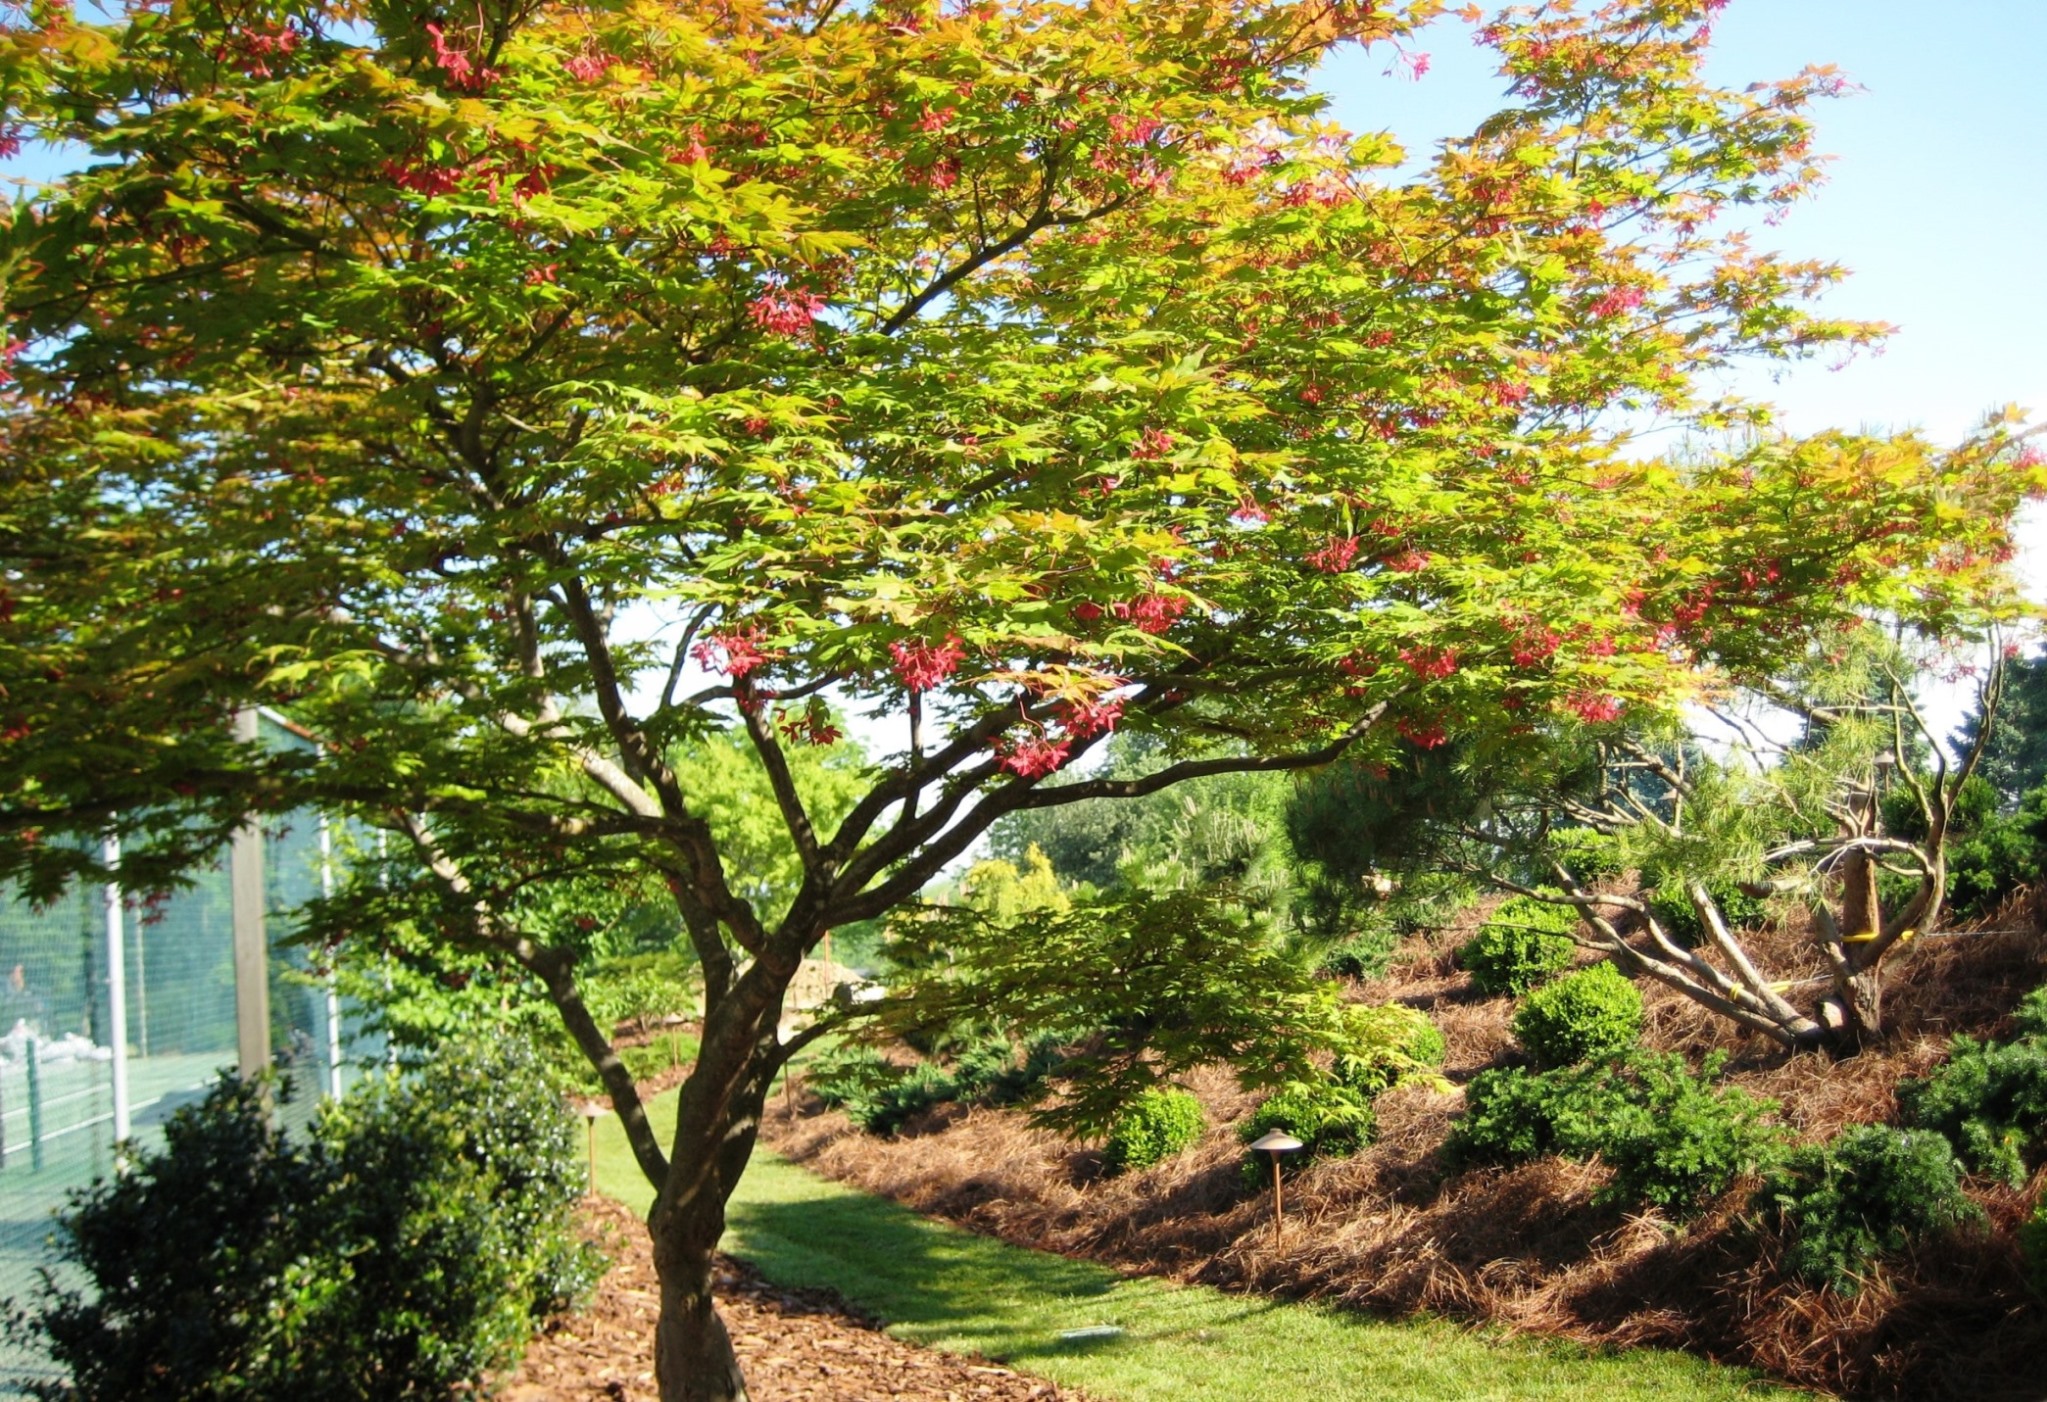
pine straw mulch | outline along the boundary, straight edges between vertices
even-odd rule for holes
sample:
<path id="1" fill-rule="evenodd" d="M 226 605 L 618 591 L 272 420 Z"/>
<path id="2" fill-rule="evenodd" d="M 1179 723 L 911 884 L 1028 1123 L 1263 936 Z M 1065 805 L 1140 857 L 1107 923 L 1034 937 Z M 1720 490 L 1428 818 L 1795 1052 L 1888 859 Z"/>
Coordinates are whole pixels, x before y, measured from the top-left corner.
<path id="1" fill-rule="evenodd" d="M 1085 1402 L 1081 1395 L 1004 1368 L 896 1340 L 832 1292 L 775 1288 L 743 1262 L 720 1256 L 716 1284 L 719 1309 L 734 1342 L 751 1394 L 760 1402 L 848 1402 L 853 1399 L 902 1399 L 906 1402 Z M 503 1402 L 641 1402 L 656 1398 L 652 1344 L 658 1308 L 658 1290 L 645 1228 L 629 1208 L 607 1199 L 591 1198 L 582 1205 L 583 1226 L 614 1261 L 586 1309 L 551 1323 L 492 1394 Z"/>
<path id="2" fill-rule="evenodd" d="M 1408 1088 L 1379 1099 L 1380 1139 L 1356 1158 L 1307 1167 L 1288 1189 L 1288 1238 L 1275 1250 L 1262 1197 L 1243 1190 L 1235 1122 L 1254 1104 L 1224 1071 L 1207 1069 L 1185 1079 L 1207 1107 L 1212 1127 L 1193 1151 L 1144 1173 L 1106 1177 L 1097 1154 L 1030 1127 L 1013 1111 L 941 1107 L 893 1140 L 869 1137 L 815 1103 L 772 1107 L 763 1138 L 812 1169 L 997 1237 L 1155 1274 L 1289 1297 L 1314 1297 L 1392 1314 L 1427 1311 L 1600 1345 L 1673 1347 L 1766 1370 L 1795 1384 L 1850 1395 L 2040 1401 L 2047 1396 L 2047 1311 L 2023 1286 L 2015 1229 L 2047 1186 L 2047 1170 L 2023 1191 L 1980 1185 L 1972 1189 L 1993 1230 L 1959 1234 L 1914 1256 L 1883 1263 L 1854 1297 L 1805 1287 L 1776 1269 L 1777 1241 L 1744 1217 L 1749 1183 L 1688 1224 L 1592 1204 L 1605 1169 L 1557 1159 L 1448 1176 L 1437 1155 L 1462 1097 Z M 1647 983 L 1648 1043 L 1693 1054 L 1726 1050 L 1730 1081 L 1781 1102 L 1780 1119 L 1804 1139 L 1822 1139 L 1849 1123 L 1894 1119 L 1898 1082 L 1938 1064 L 1951 1033 L 1996 1034 L 2017 997 L 2047 978 L 2047 946 L 2035 909 L 2014 907 L 1984 925 L 2007 932 L 1915 941 L 1891 964 L 1887 1015 L 1894 1034 L 1884 1049 L 1843 1060 L 1787 1054 Z M 1512 1059 L 1509 999 L 1475 997 L 1449 953 L 1468 931 L 1450 930 L 1359 991 L 1361 997 L 1422 1007 L 1446 1034 L 1452 1083 Z M 1764 953 L 1775 970 L 1799 968 L 1797 940 L 1780 935 Z"/>

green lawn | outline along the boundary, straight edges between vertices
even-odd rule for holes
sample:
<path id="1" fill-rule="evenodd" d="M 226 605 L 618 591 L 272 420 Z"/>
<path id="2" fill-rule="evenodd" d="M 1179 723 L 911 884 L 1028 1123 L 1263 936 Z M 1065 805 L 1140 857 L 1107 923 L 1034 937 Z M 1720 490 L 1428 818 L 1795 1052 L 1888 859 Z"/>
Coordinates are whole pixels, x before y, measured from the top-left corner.
<path id="1" fill-rule="evenodd" d="M 1711 1399 L 1802 1396 L 1680 1354 L 1644 1351 L 1608 1355 L 1463 1329 L 1441 1321 L 1392 1323 L 1329 1308 L 1123 1277 L 1100 1265 L 1022 1249 L 950 1228 L 760 1152 L 733 1202 L 727 1248 L 783 1285 L 830 1287 L 890 1324 L 891 1332 L 916 1342 L 987 1357 L 1122 1402 L 1238 1402 L 1244 1398 L 1403 1399 L 1407 1402 L 1480 1402 L 1484 1399 Z M 614 1120 L 600 1125 L 598 1174 L 601 1189 L 643 1210 L 651 1199 Z M 1072 1340 L 1061 1335 L 1103 1325 L 1123 1330 L 1112 1337 Z M 672 1122 L 673 1096 L 654 1105 L 654 1118 L 665 1134 Z"/>

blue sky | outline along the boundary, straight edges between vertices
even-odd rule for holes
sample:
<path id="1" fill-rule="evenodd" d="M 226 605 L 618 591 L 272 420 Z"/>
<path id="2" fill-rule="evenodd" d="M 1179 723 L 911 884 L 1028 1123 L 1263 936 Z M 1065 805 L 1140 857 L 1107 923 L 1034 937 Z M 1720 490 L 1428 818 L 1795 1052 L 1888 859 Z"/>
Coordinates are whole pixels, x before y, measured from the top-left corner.
<path id="1" fill-rule="evenodd" d="M 1952 0 L 1939 8 L 1903 0 L 1734 0 L 1717 23 L 1708 76 L 1727 87 L 1790 76 L 1808 65 L 1834 65 L 1858 89 L 1814 108 L 1818 149 L 1833 156 L 1827 183 L 1779 225 L 1754 229 L 1756 246 L 1841 263 L 1851 272 L 1820 304 L 1829 315 L 1890 322 L 1898 328 L 1883 349 L 1836 368 L 1830 359 L 1746 367 L 1728 376 L 1727 388 L 1777 405 L 1779 425 L 1798 434 L 1828 429 L 1920 429 L 1937 441 L 1956 441 L 1997 406 L 2015 402 L 2047 420 L 2047 135 L 2047 107 L 2040 86 L 2047 55 L 2047 0 Z M 1431 55 L 1430 72 L 1418 82 L 1387 73 L 1387 54 L 1346 52 L 1320 74 L 1336 120 L 1354 130 L 1390 130 L 1419 158 L 1441 139 L 1468 131 L 1501 104 L 1501 81 L 1461 20 L 1440 22 L 1417 44 Z M 2047 512 L 2035 506 L 2021 519 L 2019 567 L 2030 597 L 2047 604 Z M 1943 732 L 1972 704 L 1968 688 L 1934 686 L 1925 699 Z"/>
<path id="2" fill-rule="evenodd" d="M 1731 387 L 1778 404 L 1782 426 L 1800 434 L 1831 427 L 1921 428 L 1939 440 L 1955 440 L 1994 406 L 2015 401 L 2047 416 L 2047 282 L 2039 263 L 2047 238 L 2047 104 L 2039 91 L 2047 50 L 2047 0 L 1953 0 L 1938 8 L 1912 0 L 1735 0 L 1718 21 L 1709 75 L 1729 87 L 1791 75 L 1807 65 L 1833 65 L 1862 90 L 1817 106 L 1818 148 L 1835 156 L 1827 184 L 1776 227 L 1756 230 L 1758 246 L 1843 263 L 1853 275 L 1822 303 L 1828 314 L 1892 322 L 1900 328 L 1883 351 L 1832 370 L 1826 360 L 1741 372 Z M 1461 20 L 1436 25 L 1421 41 L 1433 64 L 1420 82 L 1385 75 L 1386 53 L 1345 53 L 1320 75 L 1337 120 L 1355 130 L 1390 129 L 1417 155 L 1444 137 L 1467 131 L 1500 104 L 1501 82 Z"/>

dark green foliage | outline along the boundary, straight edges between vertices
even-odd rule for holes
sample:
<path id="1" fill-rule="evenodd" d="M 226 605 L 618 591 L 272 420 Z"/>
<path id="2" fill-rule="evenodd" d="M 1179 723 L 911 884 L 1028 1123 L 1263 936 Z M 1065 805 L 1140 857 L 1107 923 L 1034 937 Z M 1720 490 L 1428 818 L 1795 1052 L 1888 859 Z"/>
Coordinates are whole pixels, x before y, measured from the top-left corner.
<path id="1" fill-rule="evenodd" d="M 2013 1011 L 2014 1035 L 2018 1037 L 2030 1037 L 2047 1038 L 2047 985 L 2026 995 Z"/>
<path id="2" fill-rule="evenodd" d="M 807 1085 L 830 1108 L 843 1108 L 854 1123 L 871 1134 L 892 1134 L 914 1116 L 943 1103 L 960 1102 L 1002 1105 L 1028 1099 L 1065 1059 L 1065 1049 L 1079 1034 L 1055 1030 L 1029 1039 L 1020 1048 L 1004 1035 L 986 1035 L 964 1040 L 949 1067 L 927 1061 L 908 1068 L 896 1067 L 878 1052 L 860 1044 L 821 1054 L 812 1064 Z"/>
<path id="3" fill-rule="evenodd" d="M 1529 1054 L 1542 1066 L 1564 1066 L 1607 1056 L 1631 1047 L 1639 1037 L 1644 1012 L 1640 990 L 1608 961 L 1546 984 L 1528 995 L 1512 1021 L 1513 1031 Z"/>
<path id="4" fill-rule="evenodd" d="M 1397 1003 L 1373 1007 L 1355 1004 L 1347 1010 L 1356 1032 L 1354 1044 L 1332 1057 L 1331 1074 L 1340 1083 L 1369 1100 L 1418 1073 L 1441 1067 L 1447 1053 L 1447 1044 L 1441 1031 L 1425 1014 Z"/>
<path id="5" fill-rule="evenodd" d="M 1376 1127 L 1372 1108 L 1360 1094 L 1344 1086 L 1328 1082 L 1301 1082 L 1289 1084 L 1265 1099 L 1240 1128 L 1240 1136 L 1247 1145 L 1271 1130 L 1280 1130 L 1301 1140 L 1306 1147 L 1292 1159 L 1301 1162 L 1316 1158 L 1348 1157 L 1369 1144 Z"/>
<path id="6" fill-rule="evenodd" d="M 201 1105 L 181 1110 L 166 1124 L 164 1150 L 138 1160 L 127 1175 L 76 1194 L 58 1228 L 57 1254 L 93 1281 L 93 1294 L 45 1288 L 23 1316 L 10 1321 L 10 1331 L 37 1340 L 70 1372 L 83 1399 L 200 1396 L 212 1383 L 242 1378 L 255 1396 L 289 1378 L 295 1364 L 270 1315 L 297 1290 L 319 1284 L 288 1273 L 308 1227 L 305 1207 L 320 1193 L 316 1164 L 268 1126 L 257 1085 L 224 1081 Z M 52 1385 L 41 1395 L 61 1398 L 65 1390 Z"/>
<path id="7" fill-rule="evenodd" d="M 2008 661 L 1993 727 L 1977 772 L 1997 791 L 2006 806 L 2017 803 L 2021 795 L 2047 781 L 2047 654 Z M 1983 722 L 1980 703 L 1952 738 L 1957 753 L 1965 753 L 1972 747 Z"/>
<path id="8" fill-rule="evenodd" d="M 2017 797 L 2014 812 L 2000 812 L 1998 789 L 1978 774 L 1964 783 L 1957 795 L 1946 847 L 1948 880 L 1946 899 L 1954 917 L 1967 918 L 1988 913 L 2020 887 L 2040 879 L 2047 856 L 2047 787 L 2036 787 Z M 1926 836 L 1926 819 L 1911 791 L 1901 783 L 1888 790 L 1882 803 L 1886 831 L 1914 841 Z M 1908 898 L 1918 885 L 1917 877 L 1887 872 L 1881 883 L 1885 901 L 1894 905 Z"/>
<path id="9" fill-rule="evenodd" d="M 2047 1149 L 2047 1036 L 2023 1035 L 2001 1046 L 1958 1035 L 1951 1044 L 1949 1060 L 1925 1079 L 1902 1084 L 1899 1092 L 1907 1123 L 1945 1135 L 1963 1162 L 1974 1171 L 1997 1176 L 2018 1187 Z"/>
<path id="10" fill-rule="evenodd" d="M 853 1107 L 866 1104 L 886 1084 L 900 1075 L 901 1071 L 877 1050 L 861 1043 L 833 1047 L 816 1055 L 806 1068 L 805 1085 L 827 1108 L 845 1108 L 857 1123 L 862 1117 Z"/>
<path id="11" fill-rule="evenodd" d="M 1384 973 L 1401 936 L 1388 922 L 1373 922 L 1366 927 L 1340 939 L 1325 949 L 1318 964 L 1318 971 L 1331 976 L 1358 979 L 1372 978 Z"/>
<path id="12" fill-rule="evenodd" d="M 942 1104 L 958 1100 L 953 1078 L 936 1064 L 921 1061 L 881 1086 L 872 1098 L 863 1105 L 847 1105 L 848 1114 L 863 1130 L 878 1135 L 892 1135 L 912 1118 Z"/>
<path id="13" fill-rule="evenodd" d="M 172 1118 L 162 1151 L 141 1154 L 127 1175 L 77 1192 L 60 1224 L 58 1254 L 90 1278 L 92 1291 L 45 1290 L 13 1323 L 22 1336 L 38 1338 L 70 1373 L 75 1392 L 53 1383 L 41 1395 L 95 1402 L 143 1398 L 290 1398 L 318 1402 L 440 1398 L 514 1358 L 541 1315 L 562 1307 L 594 1281 L 597 1262 L 569 1233 L 569 1212 L 585 1185 L 577 1129 L 529 1051 L 503 1047 L 448 1055 L 415 1077 L 367 1084 L 317 1116 L 309 1141 L 298 1145 L 268 1127 L 260 1090 L 232 1081 Z"/>
<path id="14" fill-rule="evenodd" d="M 1952 1148 L 1942 1135 L 1928 1130 L 1900 1130 L 1879 1124 L 1851 1127 L 1829 1143 L 1795 1150 L 1766 1186 L 1759 1200 L 1772 1207 L 1787 1237 L 1786 1268 L 1797 1276 L 1852 1295 L 1875 1259 L 1980 1218 L 1980 1211 L 1964 1196 Z"/>
<path id="15" fill-rule="evenodd" d="M 1569 935 L 1579 921 L 1575 908 L 1517 896 L 1502 903 L 1471 940 L 1458 950 L 1458 959 L 1478 990 L 1485 993 L 1519 995 L 1551 975 L 1571 966 L 1577 945 Z"/>
<path id="16" fill-rule="evenodd" d="M 1556 829 L 1549 838 L 1549 852 L 1584 886 L 1615 880 L 1625 872 L 1625 865 L 1619 841 L 1612 835 L 1590 828 Z"/>
<path id="17" fill-rule="evenodd" d="M 1705 929 L 1683 881 L 1672 881 L 1658 888 L 1647 901 L 1652 915 L 1674 941 L 1686 947 L 1695 947 L 1708 940 Z M 1768 921 L 1768 910 L 1762 901 L 1743 892 L 1732 881 L 1716 880 L 1705 883 L 1707 891 L 1731 931 L 1759 928 Z"/>
<path id="18" fill-rule="evenodd" d="M 587 1182 L 578 1128 L 539 1074 L 538 1062 L 515 1047 L 511 1051 L 448 1047 L 416 1077 L 371 1082 L 330 1109 L 314 1130 L 331 1180 L 322 1198 L 317 1277 L 323 1295 L 302 1336 L 344 1396 L 431 1397 L 515 1356 L 538 1318 L 565 1307 L 595 1280 L 591 1261 L 570 1239 L 568 1215 Z"/>
<path id="19" fill-rule="evenodd" d="M 1627 1205 L 1650 1204 L 1679 1215 L 1694 1211 L 1722 1192 L 1739 1176 L 1768 1166 L 1781 1151 L 1784 1133 L 1764 1119 L 1776 1105 L 1718 1082 L 1723 1058 L 1715 1056 L 1695 1075 L 1681 1055 L 1637 1051 L 1604 1064 L 1538 1072 L 1514 1068 L 1481 1072 L 1467 1089 L 1465 1110 L 1445 1145 L 1446 1159 L 1456 1165 L 1519 1163 L 1551 1154 L 1580 1159 L 1599 1157 L 1614 1170 L 1597 1201 Z"/>
<path id="20" fill-rule="evenodd" d="M 1113 1172 L 1144 1168 L 1176 1156 L 1199 1140 L 1206 1126 L 1206 1118 L 1198 1098 L 1181 1089 L 1156 1089 L 1137 1096 L 1119 1117 L 1108 1135 L 1103 1151 L 1104 1163 Z"/>
<path id="21" fill-rule="evenodd" d="M 1040 1032 L 1063 1028 L 1091 1029 L 1058 1066 L 1060 1095 L 1033 1108 L 1035 1121 L 1081 1138 L 1100 1139 L 1135 1096 L 1199 1065 L 1226 1063 L 1248 1089 L 1317 1078 L 1321 1059 L 1351 1047 L 1354 1037 L 1337 984 L 1315 977 L 1301 953 L 1249 915 L 1227 887 L 1080 905 L 1066 911 L 1033 910 L 1006 921 L 961 906 L 937 910 L 904 925 L 898 946 L 943 949 L 949 957 L 912 959 L 920 973 L 880 1006 L 875 1024 L 880 1033 L 904 1038 L 923 1029 L 992 1024 Z"/>
<path id="22" fill-rule="evenodd" d="M 2018 809 L 2010 814 L 1992 814 L 1979 826 L 1951 840 L 1948 850 L 1948 901 L 1955 916 L 1962 919 L 1989 913 L 2022 886 L 2038 881 L 2047 867 L 2047 788 L 2037 788 L 2024 795 Z"/>
<path id="23" fill-rule="evenodd" d="M 2047 1200 L 2042 1200 L 2019 1230 L 2019 1238 L 2022 1260 L 2029 1285 L 2042 1300 L 2047 1300 Z"/>

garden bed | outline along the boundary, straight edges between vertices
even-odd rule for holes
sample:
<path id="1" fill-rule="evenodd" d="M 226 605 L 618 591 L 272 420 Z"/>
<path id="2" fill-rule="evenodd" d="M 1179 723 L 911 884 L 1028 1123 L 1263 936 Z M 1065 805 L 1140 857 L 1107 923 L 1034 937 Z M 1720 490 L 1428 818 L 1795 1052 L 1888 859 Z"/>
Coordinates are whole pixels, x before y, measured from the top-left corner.
<path id="1" fill-rule="evenodd" d="M 777 1402 L 842 1402 L 846 1399 L 901 1399 L 905 1402 L 1085 1402 L 1078 1393 L 1020 1373 L 894 1339 L 830 1292 L 772 1287 L 745 1263 L 721 1256 L 716 1281 L 718 1303 L 754 1395 Z M 583 1205 L 584 1224 L 614 1261 L 587 1308 L 551 1324 L 494 1394 L 507 1402 L 644 1402 L 657 1396 L 653 1370 L 653 1337 L 659 1297 L 646 1231 L 630 1209 L 612 1200 L 592 1197 Z"/>
<path id="2" fill-rule="evenodd" d="M 1777 1242 L 1745 1218 L 1746 1183 L 1688 1224 L 1593 1202 L 1607 1170 L 1557 1158 L 1448 1176 L 1438 1154 L 1462 1097 L 1408 1088 L 1380 1098 L 1378 1142 L 1356 1157 L 1308 1167 L 1289 1190 L 1289 1233 L 1275 1244 L 1263 1199 L 1244 1190 L 1235 1123 L 1255 1104 L 1219 1069 L 1187 1078 L 1207 1107 L 1211 1127 L 1192 1151 L 1146 1172 L 1108 1176 L 1097 1153 L 1028 1126 L 1016 1111 L 948 1106 L 914 1120 L 897 1138 L 872 1138 L 799 1096 L 793 1115 L 777 1096 L 764 1135 L 779 1151 L 822 1173 L 999 1237 L 1161 1275 L 1397 1313 L 1429 1311 L 1602 1345 L 1676 1347 L 1765 1370 L 1804 1386 L 1861 1395 L 2038 1399 L 2047 1344 L 2047 1311 L 2022 1283 L 2014 1229 L 2042 1184 L 2017 1190 L 1976 1182 L 1970 1189 L 1991 1227 L 1879 1265 L 1855 1295 L 1790 1281 L 1776 1267 Z M 1897 1084 L 1938 1064 L 1952 1033 L 1994 1034 L 2017 997 L 2047 977 L 2047 951 L 2034 910 L 2010 908 L 1983 934 L 1920 941 L 1894 961 L 1888 1015 L 1894 1034 L 1884 1049 L 1843 1061 L 1782 1053 L 1650 985 L 1645 1040 L 1658 1049 L 1729 1052 L 1732 1083 L 1781 1102 L 1780 1120 L 1804 1139 L 1824 1138 L 1849 1123 L 1895 1119 Z M 1475 997 L 1447 954 L 1464 932 L 1449 931 L 1356 992 L 1373 1001 L 1397 1000 L 1427 1011 L 1446 1034 L 1453 1085 L 1511 1057 L 1510 999 Z"/>

